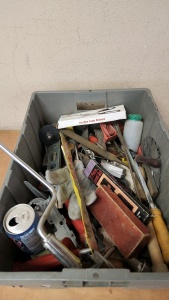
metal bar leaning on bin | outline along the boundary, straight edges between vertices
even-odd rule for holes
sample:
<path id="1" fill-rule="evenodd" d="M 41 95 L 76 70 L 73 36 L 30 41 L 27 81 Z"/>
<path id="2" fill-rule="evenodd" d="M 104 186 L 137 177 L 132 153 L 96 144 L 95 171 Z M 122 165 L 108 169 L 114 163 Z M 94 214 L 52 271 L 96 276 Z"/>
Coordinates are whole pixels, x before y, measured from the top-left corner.
<path id="1" fill-rule="evenodd" d="M 54 256 L 56 256 L 65 267 L 74 268 L 80 268 L 81 266 L 81 262 L 77 256 L 75 255 L 66 247 L 52 234 L 45 231 L 45 223 L 54 205 L 57 205 L 57 201 L 56 194 L 54 187 L 47 182 L 47 181 L 28 165 L 22 160 L 14 153 L 11 151 L 1 143 L 0 144 L 0 149 L 1 149 L 7 154 L 15 161 L 26 170 L 34 177 L 38 180 L 44 185 L 48 188 L 51 194 L 51 200 L 49 204 L 45 210 L 38 224 L 37 230 L 39 235 L 41 236 L 44 247 L 50 251 Z"/>

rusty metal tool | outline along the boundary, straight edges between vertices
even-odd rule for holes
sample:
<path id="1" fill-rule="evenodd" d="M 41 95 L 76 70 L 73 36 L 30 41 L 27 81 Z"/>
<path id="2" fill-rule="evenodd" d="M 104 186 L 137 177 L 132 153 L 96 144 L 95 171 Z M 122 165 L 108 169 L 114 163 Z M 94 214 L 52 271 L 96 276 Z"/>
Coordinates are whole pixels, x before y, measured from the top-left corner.
<path id="1" fill-rule="evenodd" d="M 85 139 L 81 136 L 77 134 L 71 130 L 67 129 L 60 129 L 59 131 L 66 136 L 67 136 L 73 139 L 81 144 L 85 146 L 89 149 L 101 156 L 109 160 L 114 161 L 118 161 L 116 162 L 126 165 L 123 162 L 118 159 L 117 158 L 116 156 L 111 153 L 107 151 L 102 149 L 98 146 Z"/>
<path id="2" fill-rule="evenodd" d="M 92 227 L 88 213 L 85 202 L 84 197 L 79 184 L 75 170 L 73 163 L 72 158 L 71 152 L 70 152 L 68 143 L 66 139 L 66 138 L 62 132 L 65 130 L 61 130 L 60 136 L 61 136 L 62 147 L 65 160 L 69 170 L 71 179 L 75 194 L 77 198 L 78 203 L 81 211 L 82 219 L 84 225 L 87 243 L 91 250 L 98 250 L 97 242 L 96 241 Z"/>

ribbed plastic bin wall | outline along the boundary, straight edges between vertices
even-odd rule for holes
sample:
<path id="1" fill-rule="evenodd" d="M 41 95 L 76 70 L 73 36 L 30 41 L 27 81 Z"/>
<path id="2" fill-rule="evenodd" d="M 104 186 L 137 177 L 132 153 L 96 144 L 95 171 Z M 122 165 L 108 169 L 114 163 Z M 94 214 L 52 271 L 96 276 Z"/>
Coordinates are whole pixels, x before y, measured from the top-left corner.
<path id="1" fill-rule="evenodd" d="M 169 136 L 160 116 L 151 93 L 148 89 L 128 89 L 123 90 L 110 90 L 68 91 L 36 92 L 32 94 L 15 151 L 18 156 L 39 173 L 41 166 L 44 150 L 42 145 L 39 140 L 39 130 L 43 125 L 55 123 L 62 114 L 72 113 L 87 105 L 95 107 L 95 105 L 110 106 L 124 104 L 128 113 L 137 113 L 143 115 L 144 125 L 142 139 L 149 135 L 154 138 L 160 148 L 162 165 L 161 172 L 161 183 L 159 196 L 156 200 L 156 203 L 161 209 L 168 227 L 169 224 Z M 26 180 L 37 186 L 36 180 L 15 162 L 12 161 L 9 168 L 1 191 L 0 202 L 0 285 L 39 287 L 63 288 L 66 287 L 110 287 L 114 286 L 118 287 L 141 288 L 163 288 L 169 286 L 169 273 L 133 273 L 125 269 L 65 269 L 61 272 L 12 272 L 14 262 L 20 257 L 21 253 L 5 234 L 2 227 L 2 221 L 5 214 L 12 206 L 21 203 L 27 203 L 33 198 L 32 194 L 26 187 L 23 182 Z"/>

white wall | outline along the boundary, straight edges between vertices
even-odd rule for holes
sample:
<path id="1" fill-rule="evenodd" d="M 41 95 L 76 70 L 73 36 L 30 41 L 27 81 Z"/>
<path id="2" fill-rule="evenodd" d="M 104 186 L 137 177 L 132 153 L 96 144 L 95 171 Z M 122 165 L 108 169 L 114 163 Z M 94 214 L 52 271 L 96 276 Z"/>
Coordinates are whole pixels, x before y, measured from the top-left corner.
<path id="1" fill-rule="evenodd" d="M 147 87 L 151 89 L 156 103 L 167 126 L 169 128 L 169 47 L 169 0 L 163 0 L 61 0 L 0 0 L 0 124 L 0 129 L 20 129 L 23 121 L 30 97 L 32 92 L 39 90 L 85 89 Z"/>

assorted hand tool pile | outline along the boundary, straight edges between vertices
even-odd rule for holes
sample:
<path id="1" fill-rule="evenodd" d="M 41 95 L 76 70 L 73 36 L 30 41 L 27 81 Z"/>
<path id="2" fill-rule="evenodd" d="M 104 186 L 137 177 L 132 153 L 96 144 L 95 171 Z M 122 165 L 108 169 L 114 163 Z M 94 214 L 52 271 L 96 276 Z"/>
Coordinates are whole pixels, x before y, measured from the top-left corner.
<path id="1" fill-rule="evenodd" d="M 41 172 L 38 174 L 4 146 L 0 145 L 2 149 L 38 180 L 38 184 L 35 188 L 29 181 L 23 182 L 32 193 L 32 200 L 27 204 L 20 204 L 13 207 L 6 213 L 3 224 L 5 232 L 17 245 L 20 249 L 27 253 L 26 259 L 15 263 L 13 271 L 61 271 L 64 267 L 73 268 L 121 268 L 129 269 L 134 272 L 168 272 L 169 256 L 169 234 L 161 213 L 154 202 L 159 193 L 160 183 L 160 153 L 155 141 L 152 137 L 148 136 L 141 142 L 141 135 L 144 124 L 140 115 L 130 115 L 126 121 L 125 107 L 121 105 L 87 113 L 62 116 L 57 124 L 48 124 L 42 127 L 39 132 L 39 138 L 44 147 L 44 155 Z M 102 120 L 101 124 L 98 120 Z"/>

